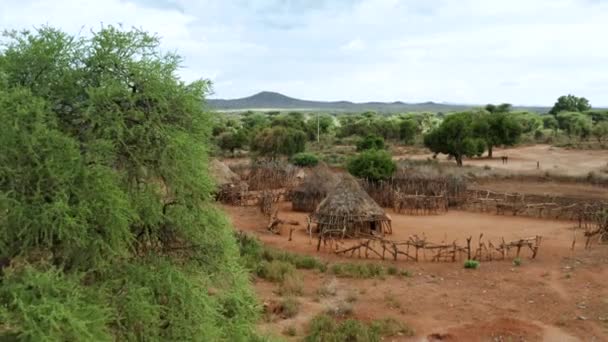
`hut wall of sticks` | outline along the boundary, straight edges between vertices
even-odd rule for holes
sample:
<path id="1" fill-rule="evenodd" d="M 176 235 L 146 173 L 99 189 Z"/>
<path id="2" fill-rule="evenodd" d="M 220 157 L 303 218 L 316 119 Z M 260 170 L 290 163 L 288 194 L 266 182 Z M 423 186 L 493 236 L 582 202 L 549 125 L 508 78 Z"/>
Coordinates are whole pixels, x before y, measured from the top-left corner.
<path id="1" fill-rule="evenodd" d="M 323 199 L 332 191 L 338 182 L 338 176 L 331 171 L 325 164 L 319 164 L 318 166 L 310 170 L 300 185 L 295 188 L 291 193 L 290 197 L 292 202 L 292 209 L 295 211 L 308 212 L 312 213 Z"/>
<path id="2" fill-rule="evenodd" d="M 349 175 L 343 175 L 342 179 L 336 186 L 320 204 L 311 216 L 311 222 L 316 225 L 316 230 L 319 235 L 319 243 L 325 236 L 338 236 L 341 238 L 350 238 L 362 235 L 382 235 L 392 233 L 391 219 L 377 203 L 364 191 L 353 177 Z"/>
<path id="3" fill-rule="evenodd" d="M 253 191 L 286 188 L 291 188 L 296 184 L 298 175 L 300 170 L 286 161 L 277 159 L 273 160 L 267 160 L 262 159 L 258 160 L 254 160 L 248 165 L 240 165 L 234 169 L 248 185 L 248 189 Z"/>
<path id="4" fill-rule="evenodd" d="M 466 191 L 466 183 L 463 179 L 447 175 L 424 175 L 410 172 L 406 170 L 400 170 L 396 175 L 387 181 L 377 182 L 361 181 L 364 188 L 382 207 L 392 207 L 397 213 L 405 212 L 411 214 L 417 214 L 428 215 L 442 213 L 447 211 L 450 205 L 456 206 L 461 203 Z"/>

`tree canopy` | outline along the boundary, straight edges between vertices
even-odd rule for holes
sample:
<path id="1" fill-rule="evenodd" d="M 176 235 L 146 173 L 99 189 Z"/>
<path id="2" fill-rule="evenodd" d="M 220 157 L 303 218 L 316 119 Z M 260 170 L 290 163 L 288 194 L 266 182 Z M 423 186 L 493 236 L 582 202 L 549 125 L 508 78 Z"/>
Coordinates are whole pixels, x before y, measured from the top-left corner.
<path id="1" fill-rule="evenodd" d="M 591 105 L 587 99 L 583 97 L 579 97 L 569 94 L 570 95 L 560 96 L 554 105 L 551 109 L 549 113 L 555 115 L 562 111 L 573 112 L 583 112 L 591 109 Z"/>
<path id="2" fill-rule="evenodd" d="M 160 52 L 158 38 L 144 32 L 108 26 L 85 37 L 74 37 L 47 26 L 32 32 L 9 32 L 0 55 L 0 239 L 0 257 L 11 259 L 0 285 L 0 339 L 32 341 L 191 340 L 243 340 L 250 336 L 257 309 L 239 258 L 235 241 L 226 219 L 210 202 L 214 182 L 209 176 L 206 156 L 210 135 L 210 117 L 201 104 L 209 91 L 209 83 L 204 80 L 186 84 L 177 77 L 180 57 Z"/>
<path id="3" fill-rule="evenodd" d="M 454 157 L 458 165 L 461 166 L 463 157 L 480 156 L 485 150 L 486 144 L 483 137 L 480 137 L 476 128 L 476 115 L 469 112 L 457 113 L 447 116 L 440 126 L 429 132 L 424 138 L 424 143 L 433 153 L 443 153 Z"/>
<path id="4" fill-rule="evenodd" d="M 362 152 L 349 160 L 347 167 L 349 173 L 357 177 L 375 181 L 385 180 L 390 178 L 396 170 L 396 165 L 393 161 L 389 151 L 371 149 Z"/>

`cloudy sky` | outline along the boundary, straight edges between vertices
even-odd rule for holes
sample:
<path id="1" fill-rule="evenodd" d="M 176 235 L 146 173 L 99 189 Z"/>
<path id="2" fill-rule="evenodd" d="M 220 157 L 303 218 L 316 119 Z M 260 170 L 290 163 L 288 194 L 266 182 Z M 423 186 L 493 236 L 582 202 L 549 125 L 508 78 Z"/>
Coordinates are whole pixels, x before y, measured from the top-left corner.
<path id="1" fill-rule="evenodd" d="M 120 23 L 145 29 L 163 36 L 163 49 L 175 50 L 185 57 L 185 65 L 181 73 L 186 80 L 209 77 L 214 83 L 214 97 L 226 98 L 244 97 L 263 90 L 277 91 L 298 98 L 326 100 L 381 101 L 403 100 L 409 102 L 431 101 L 481 104 L 492 102 L 535 105 L 551 105 L 558 96 L 569 93 L 587 97 L 594 106 L 608 106 L 608 0 L 293 0 L 0 0 L 0 28 L 27 28 L 48 24 L 76 34 L 84 28 L 98 28 L 102 24 Z"/>

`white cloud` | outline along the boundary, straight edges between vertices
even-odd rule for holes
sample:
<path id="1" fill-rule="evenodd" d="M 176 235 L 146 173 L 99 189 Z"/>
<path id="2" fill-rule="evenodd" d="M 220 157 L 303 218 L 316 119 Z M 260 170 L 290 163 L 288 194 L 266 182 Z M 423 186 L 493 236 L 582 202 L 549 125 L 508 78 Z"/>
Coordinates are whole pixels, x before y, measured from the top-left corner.
<path id="1" fill-rule="evenodd" d="M 495 102 L 550 105 L 558 96 L 571 92 L 587 97 L 595 105 L 607 105 L 608 47 L 604 42 L 608 26 L 608 2 L 587 0 L 460 0 L 417 1 L 413 0 L 240 0 L 236 1 L 136 0 L 77 1 L 71 0 L 0 0 L 0 28 L 27 28 L 48 23 L 75 34 L 83 28 L 98 28 L 101 23 L 140 27 L 163 36 L 163 49 L 176 50 L 185 57 L 184 79 L 191 80 L 204 77 L 214 80 L 216 97 L 241 97 L 263 90 L 281 91 L 291 96 L 314 99 L 437 101 L 480 103 Z"/>

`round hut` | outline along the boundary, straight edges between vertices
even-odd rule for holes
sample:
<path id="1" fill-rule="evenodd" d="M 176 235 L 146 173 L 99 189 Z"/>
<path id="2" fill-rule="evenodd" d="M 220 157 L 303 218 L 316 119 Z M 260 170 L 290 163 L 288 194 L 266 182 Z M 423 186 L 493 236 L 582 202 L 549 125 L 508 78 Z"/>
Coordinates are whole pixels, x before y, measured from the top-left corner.
<path id="1" fill-rule="evenodd" d="M 298 187 L 293 190 L 291 194 L 292 208 L 294 211 L 307 212 L 313 213 L 321 201 L 331 192 L 338 182 L 338 177 L 324 165 L 319 165 L 311 170 L 308 176 L 306 176 Z"/>
<path id="2" fill-rule="evenodd" d="M 218 188 L 217 193 L 217 200 L 226 203 L 235 204 L 239 204 L 243 192 L 246 192 L 247 188 L 246 183 L 242 182 L 240 177 L 235 173 L 226 165 L 217 159 L 212 159 L 209 165 L 209 170 L 215 181 Z"/>
<path id="3" fill-rule="evenodd" d="M 390 234 L 392 231 L 390 218 L 378 204 L 363 190 L 355 179 L 352 176 L 346 175 L 342 179 L 323 201 L 322 200 L 311 217 L 311 222 L 316 223 L 318 233 L 323 235 L 330 234 L 340 235 L 344 237 L 353 237 L 369 235 L 379 235 Z"/>

